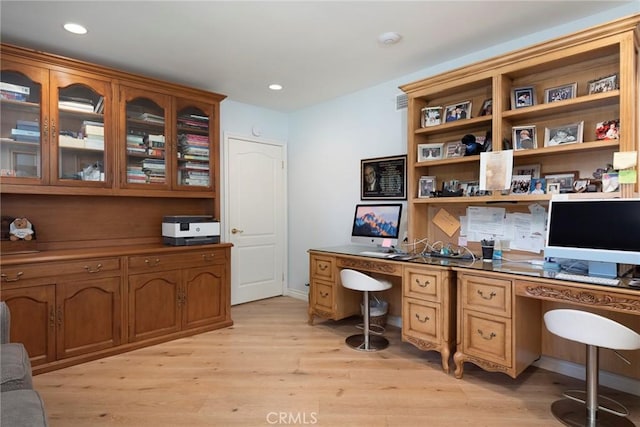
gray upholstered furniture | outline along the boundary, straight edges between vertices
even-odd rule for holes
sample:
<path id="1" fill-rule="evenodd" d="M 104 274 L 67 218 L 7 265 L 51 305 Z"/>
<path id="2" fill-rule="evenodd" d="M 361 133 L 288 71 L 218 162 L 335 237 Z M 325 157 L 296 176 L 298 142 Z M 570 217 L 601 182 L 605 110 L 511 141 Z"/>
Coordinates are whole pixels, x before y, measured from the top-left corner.
<path id="1" fill-rule="evenodd" d="M 10 312 L 5 302 L 0 302 L 0 398 L 0 425 L 15 427 L 36 427 L 48 425 L 43 403 L 39 394 L 33 389 L 31 367 L 28 354 L 22 343 L 10 343 Z"/>

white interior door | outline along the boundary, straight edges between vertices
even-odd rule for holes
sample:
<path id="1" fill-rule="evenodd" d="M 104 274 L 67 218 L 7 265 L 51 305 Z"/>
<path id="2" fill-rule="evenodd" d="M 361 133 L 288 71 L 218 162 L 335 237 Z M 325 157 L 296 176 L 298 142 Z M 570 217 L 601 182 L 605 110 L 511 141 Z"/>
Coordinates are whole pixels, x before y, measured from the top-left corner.
<path id="1" fill-rule="evenodd" d="M 284 291 L 285 252 L 286 246 L 285 156 L 284 145 L 241 137 L 225 136 L 225 184 L 226 192 L 225 203 L 227 215 L 224 224 L 227 241 L 233 243 L 231 278 L 231 304 L 237 304 L 282 295 Z"/>

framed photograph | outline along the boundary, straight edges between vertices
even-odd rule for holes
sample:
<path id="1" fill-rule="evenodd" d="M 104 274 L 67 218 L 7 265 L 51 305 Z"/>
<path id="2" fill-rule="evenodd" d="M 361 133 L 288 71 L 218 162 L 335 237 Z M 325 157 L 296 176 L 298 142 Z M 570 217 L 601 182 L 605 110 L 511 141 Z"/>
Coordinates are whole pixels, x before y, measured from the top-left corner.
<path id="1" fill-rule="evenodd" d="M 521 108 L 532 106 L 536 104 L 536 96 L 534 88 L 535 87 L 529 86 L 527 87 L 513 88 L 511 95 L 511 101 L 512 109 L 516 109 Z"/>
<path id="2" fill-rule="evenodd" d="M 574 191 L 578 193 L 585 192 L 587 189 L 590 183 L 590 179 L 587 179 L 582 178 L 575 180 L 573 186 Z"/>
<path id="3" fill-rule="evenodd" d="M 418 198 L 425 198 L 432 197 L 432 193 L 436 191 L 436 176 L 423 176 L 419 179 L 418 192 Z"/>
<path id="4" fill-rule="evenodd" d="M 578 171 L 571 171 L 569 172 L 557 172 L 552 174 L 548 174 L 544 176 L 547 183 L 559 183 L 559 193 L 568 193 L 573 192 L 573 184 L 578 176 Z"/>
<path id="5" fill-rule="evenodd" d="M 618 74 L 614 74 L 608 76 L 599 78 L 588 82 L 588 93 L 591 94 L 607 92 L 613 90 L 618 89 Z"/>
<path id="6" fill-rule="evenodd" d="M 479 116 L 483 116 L 492 115 L 492 98 L 488 98 L 490 99 L 485 100 L 482 105 L 479 114 Z"/>
<path id="7" fill-rule="evenodd" d="M 597 140 L 608 140 L 619 139 L 620 126 L 619 119 L 614 119 L 597 123 L 595 133 Z"/>
<path id="8" fill-rule="evenodd" d="M 579 143 L 583 143 L 583 130 L 584 122 L 580 122 L 567 125 L 545 129 L 545 139 L 544 146 L 546 147 L 564 144 Z"/>
<path id="9" fill-rule="evenodd" d="M 514 126 L 512 129 L 512 139 L 514 143 L 514 148 L 517 152 L 517 150 L 522 150 L 533 149 L 537 148 L 537 142 L 536 125 L 528 125 L 526 126 Z"/>
<path id="10" fill-rule="evenodd" d="M 465 119 L 471 118 L 472 101 L 464 101 L 452 105 L 446 106 L 444 111 L 445 117 L 445 122 L 450 122 Z"/>
<path id="11" fill-rule="evenodd" d="M 442 110 L 442 106 L 435 106 L 433 107 L 426 107 L 421 110 L 421 127 L 428 127 L 437 125 L 441 124 Z"/>
<path id="12" fill-rule="evenodd" d="M 445 144 L 445 154 L 446 158 L 461 157 L 465 155 L 466 149 L 466 145 L 459 141 L 455 142 L 451 142 Z"/>
<path id="13" fill-rule="evenodd" d="M 528 194 L 531 183 L 531 175 L 513 175 L 512 178 L 510 194 Z"/>
<path id="14" fill-rule="evenodd" d="M 543 178 L 532 178 L 531 181 L 529 192 L 529 194 L 535 195 L 539 195 L 546 194 L 547 189 L 546 186 L 546 180 Z"/>
<path id="15" fill-rule="evenodd" d="M 512 175 L 530 175 L 532 179 L 535 178 L 540 178 L 540 174 L 541 166 L 540 164 L 530 164 L 532 165 L 527 165 L 515 166 L 513 169 Z"/>
<path id="16" fill-rule="evenodd" d="M 417 155 L 418 162 L 437 160 L 443 159 L 444 151 L 444 143 L 434 143 L 430 144 L 418 144 L 417 148 L 418 152 Z"/>
<path id="17" fill-rule="evenodd" d="M 560 194 L 560 183 L 556 182 L 547 182 L 547 194 Z"/>
<path id="18" fill-rule="evenodd" d="M 570 99 L 576 97 L 577 87 L 577 83 L 573 83 L 548 89 L 545 89 L 545 103 L 550 103 Z"/>
<path id="19" fill-rule="evenodd" d="M 361 200 L 406 200 L 407 155 L 376 158 L 361 160 Z"/>
<path id="20" fill-rule="evenodd" d="M 468 181 L 466 182 L 462 182 L 460 186 L 463 190 L 463 196 L 467 196 L 469 197 L 476 196 L 480 195 L 479 186 L 479 181 Z"/>

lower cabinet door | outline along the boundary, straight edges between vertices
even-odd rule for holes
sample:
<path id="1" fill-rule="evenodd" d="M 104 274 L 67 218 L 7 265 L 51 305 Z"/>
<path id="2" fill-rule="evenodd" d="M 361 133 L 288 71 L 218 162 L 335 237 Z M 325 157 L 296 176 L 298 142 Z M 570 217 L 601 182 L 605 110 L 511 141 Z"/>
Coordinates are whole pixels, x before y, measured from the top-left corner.
<path id="1" fill-rule="evenodd" d="M 463 310 L 463 329 L 464 327 L 463 349 L 464 353 L 508 368 L 512 366 L 511 342 L 512 338 L 512 334 L 511 319 L 490 315 L 469 310 Z"/>
<path id="2" fill-rule="evenodd" d="M 111 277 L 91 280 L 60 282 L 57 286 L 57 305 L 56 309 L 57 325 L 57 358 L 62 359 L 114 347 L 121 343 L 121 312 L 120 277 Z"/>
<path id="3" fill-rule="evenodd" d="M 29 355 L 32 366 L 36 366 L 54 361 L 56 356 L 56 342 L 55 338 L 56 332 L 55 289 L 55 284 L 10 289 L 2 289 L 1 296 L 9 308 L 11 317 L 10 341 L 23 343 Z"/>
<path id="4" fill-rule="evenodd" d="M 181 329 L 181 324 L 179 298 L 181 270 L 173 270 L 129 276 L 129 342 L 140 341 L 176 332 Z"/>
<path id="5" fill-rule="evenodd" d="M 183 285 L 180 296 L 182 315 L 182 324 L 183 328 L 194 328 L 214 324 L 225 319 L 226 314 L 224 301 L 227 299 L 225 293 L 226 273 L 224 265 L 215 265 L 217 266 L 194 268 L 184 270 Z"/>
<path id="6" fill-rule="evenodd" d="M 403 333 L 404 335 L 434 343 L 434 345 L 439 346 L 441 340 L 440 311 L 440 304 L 407 298 L 404 303 L 403 310 Z"/>

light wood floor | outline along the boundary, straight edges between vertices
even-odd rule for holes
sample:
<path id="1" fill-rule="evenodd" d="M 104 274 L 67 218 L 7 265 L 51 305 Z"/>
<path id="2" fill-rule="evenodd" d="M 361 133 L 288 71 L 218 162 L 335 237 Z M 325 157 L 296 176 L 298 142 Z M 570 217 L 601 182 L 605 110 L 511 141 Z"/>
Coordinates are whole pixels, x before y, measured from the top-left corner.
<path id="1" fill-rule="evenodd" d="M 431 427 L 450 426 L 559 426 L 548 409 L 565 389 L 583 387 L 579 380 L 531 367 L 515 380 L 503 374 L 485 372 L 471 364 L 466 364 L 464 378 L 459 380 L 441 370 L 439 353 L 423 352 L 400 340 L 399 329 L 391 327 L 386 333 L 392 344 L 387 350 L 374 353 L 357 352 L 345 346 L 344 338 L 354 332 L 353 325 L 357 319 L 317 322 L 314 327 L 307 324 L 306 303 L 286 296 L 232 307 L 233 327 L 211 332 L 36 376 L 33 384 L 43 397 L 52 427 L 97 426 L 189 426 L 258 426 L 281 425 Z M 640 426 L 640 398 L 604 388 L 604 392 L 627 406 L 635 423 Z"/>

